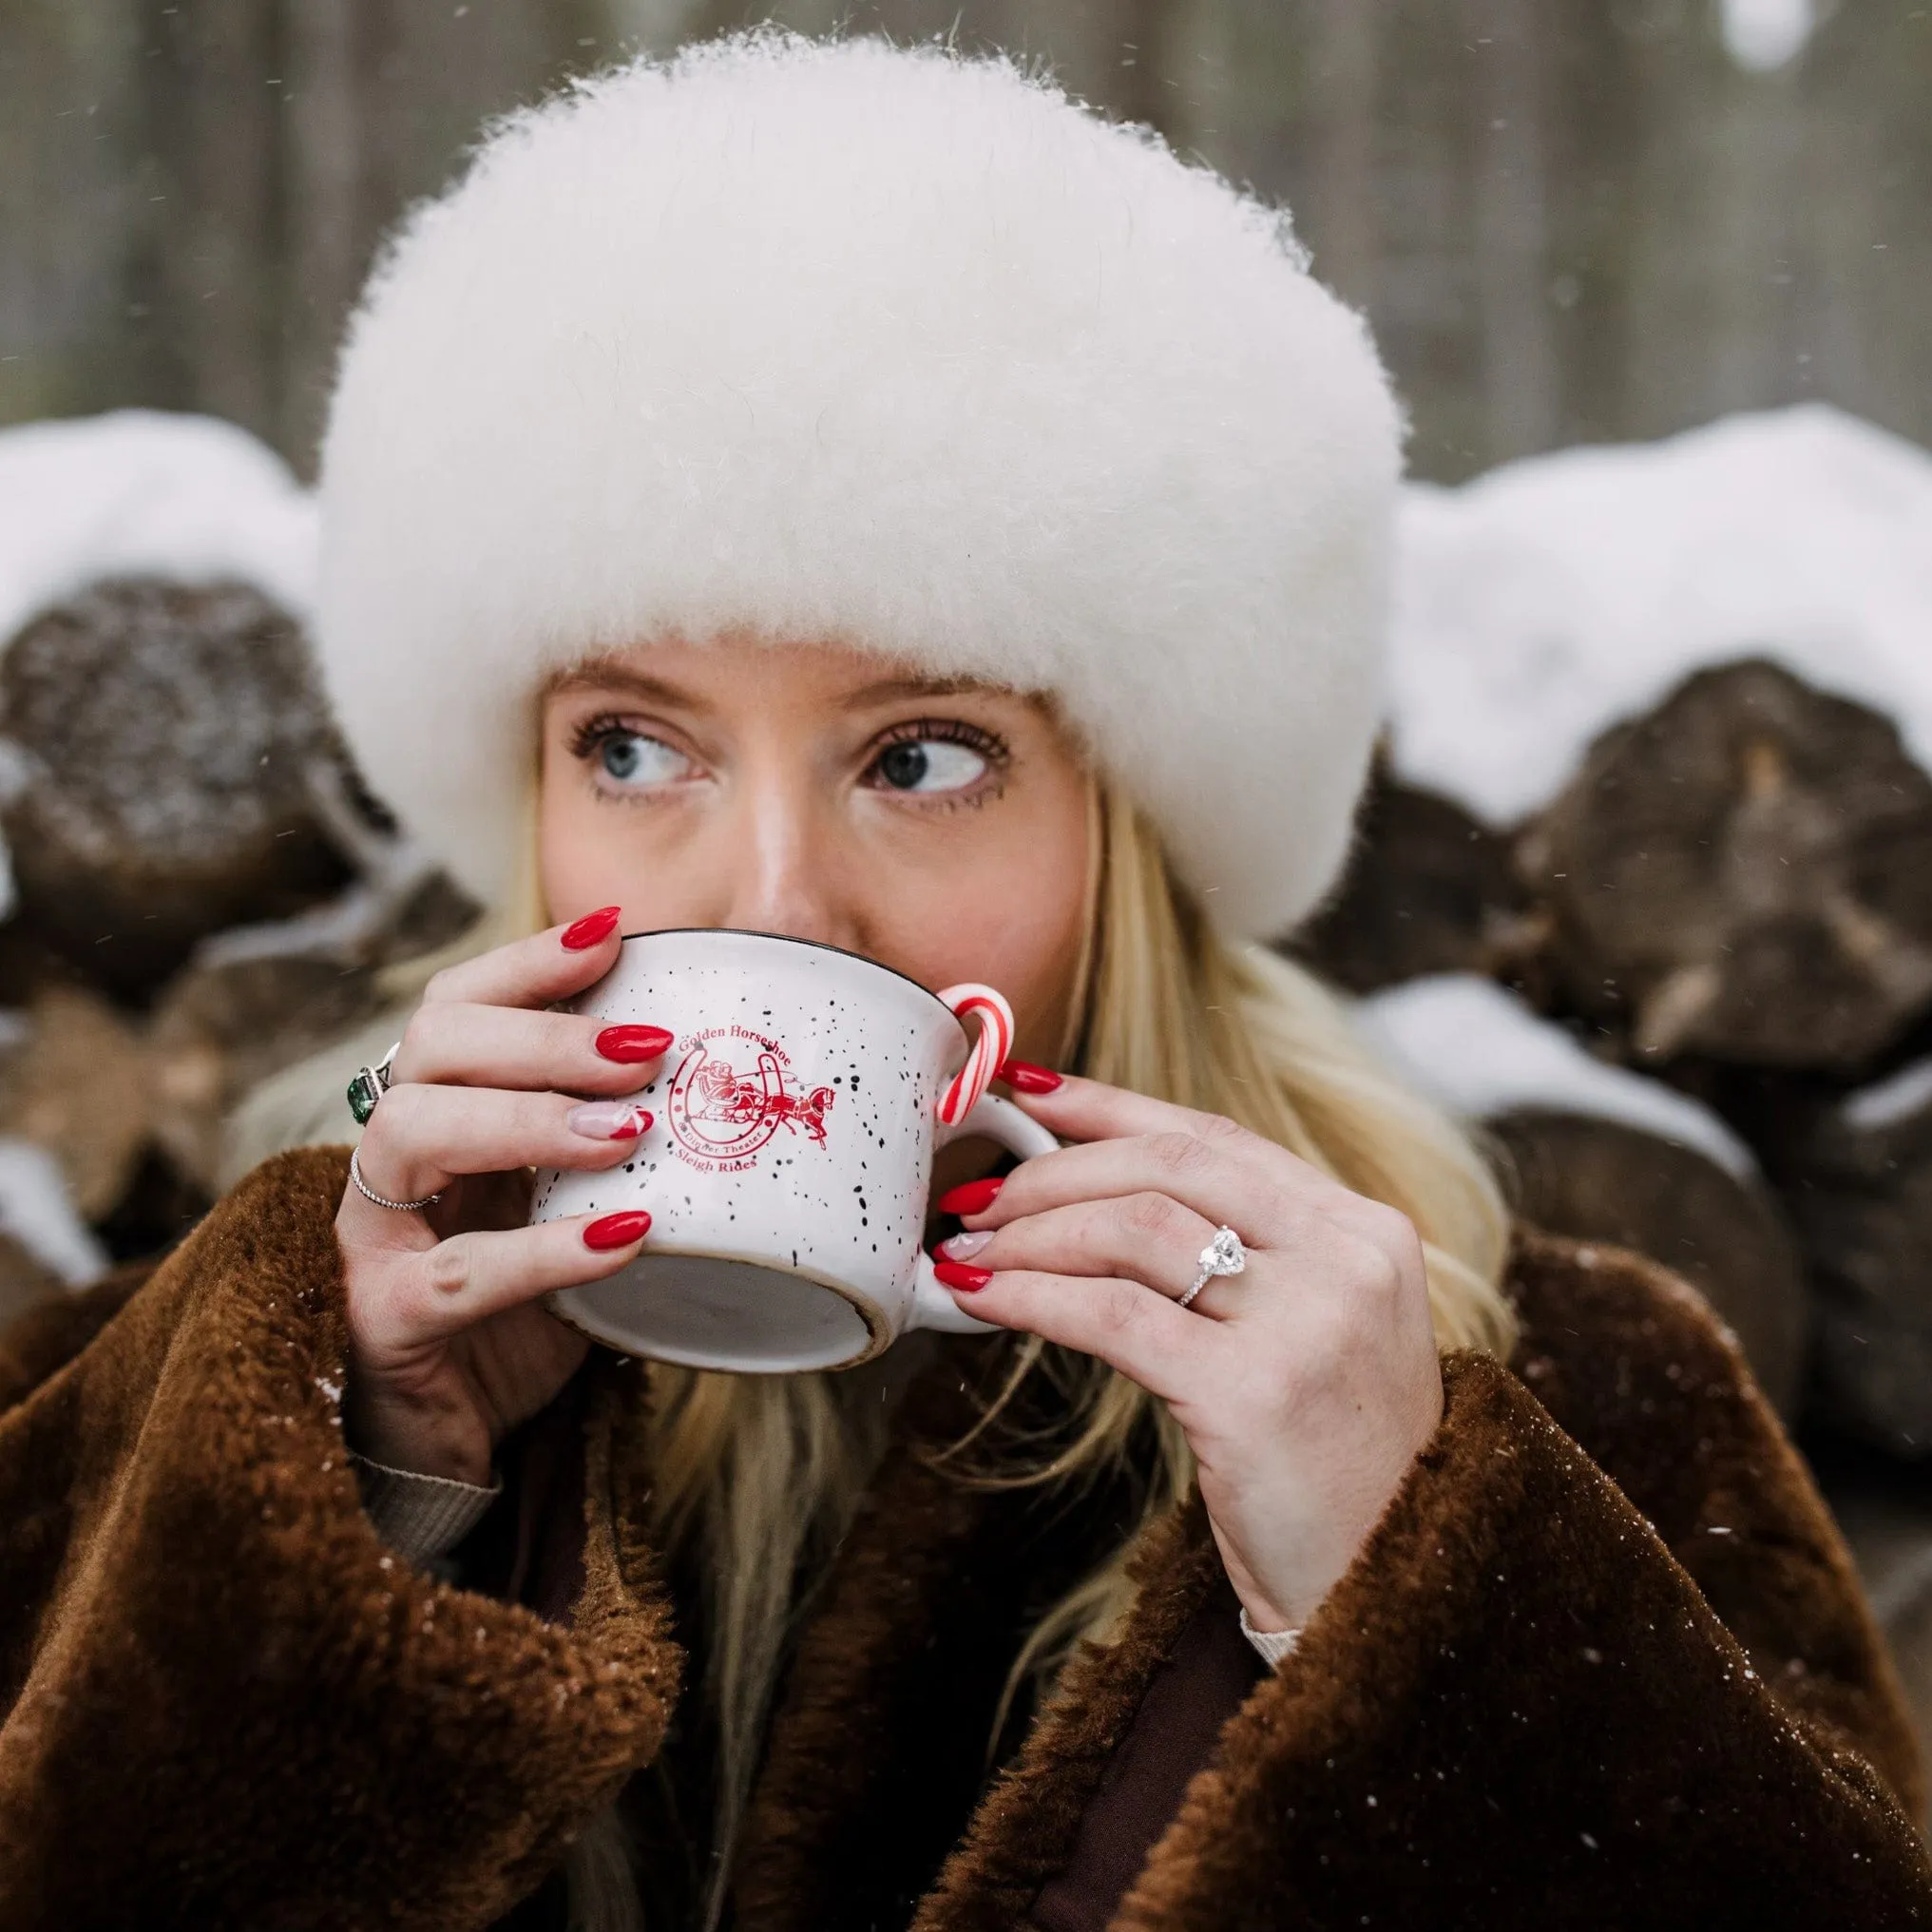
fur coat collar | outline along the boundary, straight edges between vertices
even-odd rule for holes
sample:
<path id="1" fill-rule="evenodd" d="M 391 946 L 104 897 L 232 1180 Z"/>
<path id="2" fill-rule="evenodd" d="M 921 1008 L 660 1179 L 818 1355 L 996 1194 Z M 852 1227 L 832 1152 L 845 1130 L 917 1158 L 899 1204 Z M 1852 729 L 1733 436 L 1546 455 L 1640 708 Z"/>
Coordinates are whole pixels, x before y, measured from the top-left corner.
<path id="1" fill-rule="evenodd" d="M 1448 1356 L 1444 1422 L 1294 1654 L 1247 1697 L 1119 1908 L 1118 1932 L 1276 1932 L 1335 1926 L 1932 1925 L 1932 1878 L 1915 1830 L 1920 1769 L 1894 1679 L 1839 1540 L 1803 1466 L 1697 1297 L 1650 1263 L 1522 1232 L 1510 1276 L 1524 1332 L 1514 1363 Z M 677 1712 L 683 1660 L 669 1597 L 640 1530 L 645 1483 L 636 1368 L 600 1363 L 586 1406 L 583 1585 L 568 1626 L 409 1571 L 373 1536 L 344 1459 L 339 1412 L 345 1337 L 332 1226 L 345 1158 L 312 1151 L 258 1169 L 136 1292 L 124 1282 L 37 1315 L 0 1343 L 0 1922 L 10 1927 L 485 1927 L 537 1887 L 583 1824 L 658 1754 Z M 983 1766 L 994 1698 L 1047 1569 L 1105 1522 L 1043 1523 L 1031 1502 L 965 1493 L 909 1451 L 890 1458 L 798 1643 L 736 1869 L 734 1910 L 744 1932 L 1009 1932 L 1066 1859 L 1126 1725 L 1220 1574 L 1196 1507 L 1156 1526 L 1137 1555 L 1139 1599 L 1119 1641 L 1080 1655 L 988 1785 Z"/>

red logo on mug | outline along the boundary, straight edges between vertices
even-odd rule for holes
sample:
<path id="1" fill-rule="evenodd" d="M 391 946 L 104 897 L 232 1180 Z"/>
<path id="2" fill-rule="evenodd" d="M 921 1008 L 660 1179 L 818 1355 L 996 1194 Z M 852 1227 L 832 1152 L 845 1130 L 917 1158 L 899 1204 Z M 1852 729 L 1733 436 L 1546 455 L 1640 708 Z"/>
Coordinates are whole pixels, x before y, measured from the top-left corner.
<path id="1" fill-rule="evenodd" d="M 736 1026 L 710 1030 L 695 1038 L 673 1077 L 667 1112 L 669 1128 L 681 1153 L 705 1169 L 747 1167 L 781 1127 L 803 1133 L 819 1146 L 826 1143 L 826 1116 L 835 1099 L 832 1088 L 820 1086 L 799 1097 L 788 1085 L 789 1057 L 775 1042 Z M 712 1051 L 713 1041 L 735 1038 L 756 1050 L 755 1071 L 741 1074 L 730 1061 Z"/>

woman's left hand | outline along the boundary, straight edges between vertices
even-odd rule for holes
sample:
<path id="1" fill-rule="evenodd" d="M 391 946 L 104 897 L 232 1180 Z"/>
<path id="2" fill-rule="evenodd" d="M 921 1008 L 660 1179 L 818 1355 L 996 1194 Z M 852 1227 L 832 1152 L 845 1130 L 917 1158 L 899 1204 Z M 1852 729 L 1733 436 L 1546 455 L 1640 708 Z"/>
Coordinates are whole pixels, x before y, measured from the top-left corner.
<path id="1" fill-rule="evenodd" d="M 1284 1149 L 1224 1119 L 1070 1077 L 1048 1094 L 1016 1094 L 1024 1108 L 1069 1146 L 1021 1164 L 940 1255 L 992 1273 L 983 1286 L 955 1297 L 972 1315 L 1098 1356 L 1167 1403 L 1196 1453 L 1203 1500 L 1229 1576 L 1256 1630 L 1300 1627 L 1350 1563 L 1442 1415 L 1443 1391 L 1419 1236 L 1402 1213 L 1353 1193 Z M 1198 1255 L 1224 1224 L 1243 1239 L 1248 1262 L 1239 1275 L 1210 1278 L 1187 1310 L 1176 1305 L 1198 1271 Z"/>

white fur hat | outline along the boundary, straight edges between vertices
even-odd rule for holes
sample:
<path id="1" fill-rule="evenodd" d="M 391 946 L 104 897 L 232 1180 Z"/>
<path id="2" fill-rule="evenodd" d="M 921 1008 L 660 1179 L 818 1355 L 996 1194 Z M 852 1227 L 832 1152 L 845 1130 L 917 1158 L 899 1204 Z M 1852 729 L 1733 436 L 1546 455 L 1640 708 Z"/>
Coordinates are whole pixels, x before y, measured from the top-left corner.
<path id="1" fill-rule="evenodd" d="M 1145 806 L 1215 922 L 1234 934 L 1277 934 L 1311 909 L 1339 870 L 1382 703 L 1385 612 L 1402 426 L 1364 324 L 1312 279 L 1281 215 L 1002 60 L 758 31 L 609 73 L 499 126 L 453 190 L 414 212 L 378 269 L 347 339 L 324 451 L 320 646 L 328 686 L 371 784 L 487 903 L 507 886 L 539 681 L 586 653 L 668 635 L 838 639 L 937 672 L 1056 692 L 1113 779 Z"/>

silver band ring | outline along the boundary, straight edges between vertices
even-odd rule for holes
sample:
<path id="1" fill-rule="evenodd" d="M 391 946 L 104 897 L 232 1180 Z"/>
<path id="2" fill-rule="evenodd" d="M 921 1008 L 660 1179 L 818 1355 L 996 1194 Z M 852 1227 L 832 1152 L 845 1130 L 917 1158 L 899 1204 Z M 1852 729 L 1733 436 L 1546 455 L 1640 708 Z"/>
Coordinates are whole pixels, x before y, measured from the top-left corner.
<path id="1" fill-rule="evenodd" d="M 1222 1225 L 1198 1256 L 1196 1275 L 1176 1305 L 1184 1310 L 1192 1304 L 1209 1279 L 1220 1276 L 1234 1276 L 1241 1273 L 1247 1265 L 1247 1251 L 1239 1236 L 1230 1228 Z"/>
<path id="2" fill-rule="evenodd" d="M 364 1197 L 377 1207 L 395 1212 L 417 1212 L 442 1199 L 442 1190 L 416 1200 L 401 1201 L 386 1198 L 370 1188 L 361 1176 L 359 1170 L 359 1148 L 353 1149 L 349 1171 L 351 1180 Z"/>

